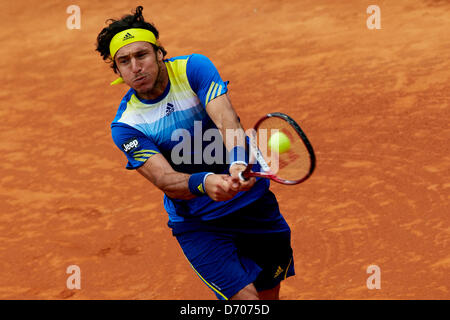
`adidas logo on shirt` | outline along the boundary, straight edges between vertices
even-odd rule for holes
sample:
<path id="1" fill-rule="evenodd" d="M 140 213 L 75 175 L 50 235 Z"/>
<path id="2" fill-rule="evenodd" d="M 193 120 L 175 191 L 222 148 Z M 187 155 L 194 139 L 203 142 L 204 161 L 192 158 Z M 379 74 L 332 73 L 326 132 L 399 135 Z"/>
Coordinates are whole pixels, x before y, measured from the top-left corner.
<path id="1" fill-rule="evenodd" d="M 134 38 L 134 36 L 129 33 L 125 34 L 125 35 L 123 39 L 123 41 L 127 41 L 126 40 Z"/>
<path id="2" fill-rule="evenodd" d="M 166 107 L 165 115 L 168 116 L 172 113 L 174 112 L 174 105 L 170 103 L 168 103 Z"/>

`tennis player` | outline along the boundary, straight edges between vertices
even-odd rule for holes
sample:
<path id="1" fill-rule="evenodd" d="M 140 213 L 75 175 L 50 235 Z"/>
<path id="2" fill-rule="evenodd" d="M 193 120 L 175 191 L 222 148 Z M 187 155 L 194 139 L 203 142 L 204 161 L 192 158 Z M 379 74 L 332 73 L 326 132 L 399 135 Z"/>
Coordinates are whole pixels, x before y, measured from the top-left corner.
<path id="1" fill-rule="evenodd" d="M 153 24 L 146 22 L 142 14 L 143 7 L 138 6 L 133 14 L 124 16 L 119 20 L 108 19 L 108 24 L 98 35 L 97 48 L 104 60 L 110 62 L 114 72 L 120 76 L 114 83 L 124 83 L 130 87 L 120 103 L 116 116 L 111 124 L 112 138 L 117 146 L 127 158 L 126 168 L 135 170 L 164 192 L 164 206 L 169 218 L 168 224 L 196 274 L 220 299 L 256 300 L 261 299 L 279 299 L 280 281 L 295 274 L 290 237 L 290 228 L 281 214 L 275 196 L 269 189 L 270 180 L 258 178 L 241 181 L 237 175 L 245 169 L 247 160 L 244 152 L 245 134 L 228 96 L 228 82 L 224 82 L 213 63 L 205 56 L 198 54 L 166 58 L 166 52 L 159 42 L 159 33 Z M 205 138 L 212 130 L 219 131 L 219 148 L 208 149 L 212 142 Z M 226 134 L 230 129 L 237 134 L 233 139 L 227 138 Z M 200 143 L 192 143 L 203 137 Z"/>

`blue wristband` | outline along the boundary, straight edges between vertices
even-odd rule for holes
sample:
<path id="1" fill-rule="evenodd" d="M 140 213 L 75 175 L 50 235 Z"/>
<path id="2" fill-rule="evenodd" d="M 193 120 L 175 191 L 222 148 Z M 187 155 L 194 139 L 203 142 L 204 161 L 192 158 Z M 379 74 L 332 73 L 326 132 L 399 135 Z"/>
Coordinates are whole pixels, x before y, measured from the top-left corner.
<path id="1" fill-rule="evenodd" d="M 199 196 L 206 195 L 205 182 L 207 176 L 213 174 L 215 174 L 211 172 L 201 172 L 199 173 L 195 173 L 190 176 L 188 183 L 189 189 L 192 194 Z"/>
<path id="2" fill-rule="evenodd" d="M 248 165 L 245 148 L 241 146 L 235 146 L 229 153 L 230 168 L 233 164 L 238 163 Z"/>

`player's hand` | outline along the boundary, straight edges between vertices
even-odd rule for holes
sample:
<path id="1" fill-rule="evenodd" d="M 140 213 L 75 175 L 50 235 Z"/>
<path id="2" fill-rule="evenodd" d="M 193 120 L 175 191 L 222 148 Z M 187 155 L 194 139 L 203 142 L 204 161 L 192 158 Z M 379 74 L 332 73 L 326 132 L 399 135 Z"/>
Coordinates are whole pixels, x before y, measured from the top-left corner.
<path id="1" fill-rule="evenodd" d="M 251 177 L 246 181 L 241 180 L 239 177 L 239 173 L 245 170 L 246 166 L 242 164 L 237 163 L 232 165 L 229 170 L 230 174 L 233 179 L 233 186 L 232 184 L 233 189 L 239 192 L 242 191 L 247 191 L 251 189 L 256 182 L 256 178 L 255 177 Z M 237 183 L 238 185 L 235 184 Z"/>
<path id="2" fill-rule="evenodd" d="M 209 197 L 215 201 L 226 201 L 232 199 L 238 192 L 239 182 L 234 179 L 230 176 L 225 174 L 214 174 L 206 177 L 205 184 L 205 190 Z"/>

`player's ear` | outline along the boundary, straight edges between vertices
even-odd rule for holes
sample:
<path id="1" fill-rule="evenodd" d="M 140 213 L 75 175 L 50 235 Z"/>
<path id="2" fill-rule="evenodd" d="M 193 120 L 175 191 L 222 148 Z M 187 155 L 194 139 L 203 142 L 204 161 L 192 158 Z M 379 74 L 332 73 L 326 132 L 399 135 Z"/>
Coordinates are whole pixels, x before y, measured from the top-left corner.
<path id="1" fill-rule="evenodd" d="M 122 76 L 118 67 L 115 61 L 113 61 L 113 67 L 114 67 L 113 69 L 116 75 L 117 74 L 119 75 Z"/>
<path id="2" fill-rule="evenodd" d="M 162 50 L 159 48 L 158 48 L 156 53 L 157 55 L 158 62 L 159 61 L 163 61 L 164 56 Z"/>

